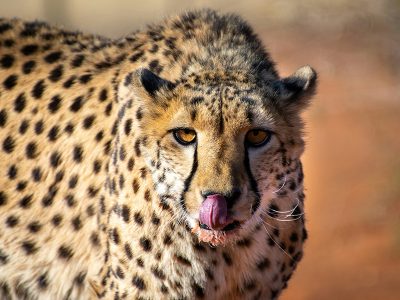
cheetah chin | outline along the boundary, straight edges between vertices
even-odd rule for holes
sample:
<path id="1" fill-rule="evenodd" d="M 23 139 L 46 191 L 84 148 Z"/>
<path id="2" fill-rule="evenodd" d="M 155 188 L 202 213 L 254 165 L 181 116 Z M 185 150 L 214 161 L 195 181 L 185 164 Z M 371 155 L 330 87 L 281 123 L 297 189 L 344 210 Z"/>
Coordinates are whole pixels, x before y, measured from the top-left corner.
<path id="1" fill-rule="evenodd" d="M 208 243 L 213 246 L 215 247 L 220 246 L 225 246 L 233 243 L 239 239 L 239 234 L 240 228 L 236 228 L 232 230 L 227 231 L 213 230 L 205 229 L 201 228 L 200 224 L 198 222 L 191 231 L 192 233 L 197 235 L 198 239 L 202 242 Z"/>

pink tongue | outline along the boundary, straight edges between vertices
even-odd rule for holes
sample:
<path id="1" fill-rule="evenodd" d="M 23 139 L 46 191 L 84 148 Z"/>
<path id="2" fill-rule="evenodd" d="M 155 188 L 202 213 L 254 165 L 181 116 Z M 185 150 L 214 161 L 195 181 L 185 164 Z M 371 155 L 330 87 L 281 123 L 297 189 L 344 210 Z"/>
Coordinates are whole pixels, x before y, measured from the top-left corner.
<path id="1" fill-rule="evenodd" d="M 226 226 L 228 221 L 227 214 L 227 204 L 225 199 L 222 195 L 218 194 L 214 194 L 207 197 L 203 202 L 200 209 L 200 223 L 207 225 L 210 229 L 214 229 L 216 230 L 221 229 Z"/>

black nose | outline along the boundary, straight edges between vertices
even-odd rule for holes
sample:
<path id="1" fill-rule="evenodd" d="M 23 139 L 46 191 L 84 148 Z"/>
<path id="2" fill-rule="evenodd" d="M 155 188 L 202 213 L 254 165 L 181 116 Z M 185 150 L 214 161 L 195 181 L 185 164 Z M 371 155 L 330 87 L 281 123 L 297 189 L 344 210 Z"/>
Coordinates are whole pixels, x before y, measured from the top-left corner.
<path id="1" fill-rule="evenodd" d="M 204 191 L 201 192 L 201 194 L 204 199 L 208 197 L 209 196 L 217 194 L 222 195 L 226 200 L 228 210 L 229 208 L 230 210 L 240 197 L 241 193 L 241 191 L 239 188 L 235 188 L 230 191 L 226 192 L 220 192 L 208 190 Z"/>

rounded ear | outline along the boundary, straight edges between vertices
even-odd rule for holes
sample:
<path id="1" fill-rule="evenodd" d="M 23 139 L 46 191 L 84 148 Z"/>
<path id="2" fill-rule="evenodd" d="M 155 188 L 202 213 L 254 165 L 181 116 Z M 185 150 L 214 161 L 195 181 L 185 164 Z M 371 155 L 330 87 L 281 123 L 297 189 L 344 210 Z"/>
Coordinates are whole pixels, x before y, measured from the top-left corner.
<path id="1" fill-rule="evenodd" d="M 171 82 L 160 77 L 149 70 L 144 68 L 141 68 L 136 71 L 129 74 L 125 77 L 124 86 L 128 87 L 133 85 L 133 88 L 143 88 L 150 96 L 154 96 L 159 91 L 164 89 L 167 90 L 172 90 L 175 85 Z"/>
<path id="2" fill-rule="evenodd" d="M 317 74 L 314 69 L 307 65 L 300 68 L 294 73 L 290 76 L 282 79 L 276 82 L 275 88 L 275 92 L 277 104 L 281 109 L 292 112 L 299 112 L 308 106 L 311 97 L 315 94 L 317 83 Z"/>

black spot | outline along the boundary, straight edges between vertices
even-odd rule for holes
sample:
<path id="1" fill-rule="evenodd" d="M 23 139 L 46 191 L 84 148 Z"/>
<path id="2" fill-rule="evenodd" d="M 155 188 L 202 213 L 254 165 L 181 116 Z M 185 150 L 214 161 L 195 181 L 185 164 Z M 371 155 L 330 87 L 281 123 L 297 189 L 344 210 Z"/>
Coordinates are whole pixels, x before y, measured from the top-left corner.
<path id="1" fill-rule="evenodd" d="M 64 131 L 70 134 L 72 134 L 74 130 L 74 125 L 70 123 L 69 123 L 65 126 Z"/>
<path id="2" fill-rule="evenodd" d="M 58 252 L 59 257 L 63 259 L 68 260 L 72 258 L 73 254 L 73 252 L 71 248 L 67 246 L 63 245 L 59 247 Z"/>
<path id="3" fill-rule="evenodd" d="M 202 287 L 195 282 L 192 283 L 192 288 L 194 289 L 196 296 L 196 297 L 200 298 L 204 298 L 205 295 L 204 290 Z"/>
<path id="4" fill-rule="evenodd" d="M 129 58 L 131 62 L 135 62 L 141 57 L 145 54 L 144 53 L 143 51 L 140 51 L 134 54 Z"/>
<path id="5" fill-rule="evenodd" d="M 104 102 L 107 99 L 108 95 L 108 90 L 105 88 L 104 88 L 100 91 L 99 96 L 99 100 L 100 102 Z"/>
<path id="6" fill-rule="evenodd" d="M 190 100 L 190 104 L 195 105 L 202 103 L 204 101 L 204 97 L 200 96 L 198 97 L 194 97 Z"/>
<path id="7" fill-rule="evenodd" d="M 28 61 L 23 64 L 22 68 L 22 72 L 25 74 L 30 74 L 32 72 L 36 65 L 36 62 L 31 60 L 32 61 Z"/>
<path id="8" fill-rule="evenodd" d="M 139 243 L 143 250 L 147 252 L 151 251 L 152 247 L 152 244 L 150 240 L 144 237 L 141 237 L 139 241 Z"/>
<path id="9" fill-rule="evenodd" d="M 74 161 L 78 162 L 79 164 L 82 160 L 83 156 L 83 150 L 81 146 L 75 146 L 73 150 L 73 157 Z"/>
<path id="10" fill-rule="evenodd" d="M 98 174 L 100 172 L 102 165 L 102 164 L 100 160 L 95 160 L 93 163 L 93 169 L 94 173 Z"/>
<path id="11" fill-rule="evenodd" d="M 34 129 L 36 134 L 39 135 L 43 132 L 44 128 L 44 122 L 41 120 L 39 120 L 35 125 Z"/>
<path id="12" fill-rule="evenodd" d="M 93 124 L 94 121 L 96 117 L 93 115 L 86 117 L 83 121 L 83 126 L 85 129 L 89 129 Z"/>
<path id="13" fill-rule="evenodd" d="M 125 275 L 123 271 L 119 265 L 116 269 L 116 273 L 117 277 L 121 278 L 122 279 L 126 278 L 125 277 Z"/>
<path id="14" fill-rule="evenodd" d="M 2 191 L 0 191 L 0 206 L 2 206 L 6 204 L 7 202 L 7 195 Z"/>
<path id="15" fill-rule="evenodd" d="M 21 191 L 23 191 L 26 187 L 28 183 L 27 181 L 22 181 L 18 182 L 18 183 L 16 187 L 16 190 Z"/>
<path id="16" fill-rule="evenodd" d="M 53 69 L 50 73 L 48 78 L 49 78 L 50 81 L 55 82 L 59 81 L 61 78 L 63 74 L 63 65 L 59 65 Z"/>
<path id="17" fill-rule="evenodd" d="M 296 232 L 292 232 L 292 234 L 290 236 L 290 241 L 293 242 L 297 242 L 298 240 L 298 234 Z"/>
<path id="18" fill-rule="evenodd" d="M 83 226 L 82 221 L 79 215 L 75 217 L 74 217 L 71 222 L 72 225 L 74 230 L 76 231 L 80 230 Z"/>
<path id="19" fill-rule="evenodd" d="M 5 39 L 4 42 L 4 46 L 8 48 L 12 47 L 15 43 L 15 41 L 11 39 Z"/>
<path id="20" fill-rule="evenodd" d="M 42 172 L 40 168 L 38 167 L 37 167 L 32 170 L 32 177 L 35 182 L 39 182 L 40 181 L 42 176 Z"/>
<path id="21" fill-rule="evenodd" d="M 11 75 L 10 75 L 3 81 L 3 85 L 6 90 L 10 90 L 11 89 L 17 84 L 18 76 L 14 74 Z"/>
<path id="22" fill-rule="evenodd" d="M 144 267 L 144 263 L 143 259 L 139 258 L 137 258 L 136 261 L 137 265 L 142 268 Z"/>
<path id="23" fill-rule="evenodd" d="M 30 241 L 26 241 L 22 242 L 22 247 L 26 254 L 29 255 L 36 253 L 38 249 L 35 244 L 34 242 Z"/>
<path id="24" fill-rule="evenodd" d="M 173 241 L 172 240 L 171 236 L 168 234 L 167 233 L 164 237 L 163 242 L 163 244 L 167 246 L 171 245 Z"/>
<path id="25" fill-rule="evenodd" d="M 15 147 L 15 143 L 14 139 L 10 136 L 8 136 L 4 139 L 3 144 L 3 148 L 4 152 L 8 153 L 12 153 Z"/>
<path id="26" fill-rule="evenodd" d="M 146 285 L 142 278 L 136 275 L 134 277 L 133 275 L 132 283 L 134 286 L 140 290 L 144 290 L 146 289 Z"/>
<path id="27" fill-rule="evenodd" d="M 141 216 L 140 212 L 135 212 L 134 217 L 135 222 L 139 225 L 142 226 L 144 223 L 142 215 Z"/>
<path id="28" fill-rule="evenodd" d="M 176 260 L 178 262 L 188 267 L 192 266 L 191 265 L 191 262 L 185 257 L 184 257 L 181 255 L 175 254 L 174 257 Z"/>
<path id="29" fill-rule="evenodd" d="M 56 95 L 52 97 L 50 103 L 48 105 L 48 109 L 51 113 L 55 113 L 60 107 L 61 103 L 61 99 L 60 95 Z"/>
<path id="30" fill-rule="evenodd" d="M 127 255 L 127 258 L 131 260 L 133 257 L 132 249 L 131 248 L 129 244 L 127 243 L 126 242 L 124 246 L 126 257 Z"/>
<path id="31" fill-rule="evenodd" d="M 268 258 L 264 258 L 264 259 L 258 262 L 257 265 L 258 270 L 262 271 L 267 268 L 269 268 L 271 263 L 269 259 Z"/>
<path id="32" fill-rule="evenodd" d="M 81 84 L 85 84 L 89 82 L 90 80 L 91 82 L 92 76 L 91 74 L 84 74 L 86 75 L 82 75 L 79 79 L 79 80 Z"/>
<path id="33" fill-rule="evenodd" d="M 4 127 L 7 121 L 7 113 L 5 109 L 4 109 L 0 111 L 0 126 L 3 127 Z"/>
<path id="34" fill-rule="evenodd" d="M 60 51 L 55 51 L 50 53 L 44 57 L 44 61 L 50 64 L 57 62 L 61 57 L 62 56 L 62 52 Z"/>
<path id="35" fill-rule="evenodd" d="M 110 232 L 110 237 L 112 241 L 116 244 L 119 244 L 120 240 L 120 238 L 117 228 L 113 228 Z"/>
<path id="36" fill-rule="evenodd" d="M 42 227 L 42 226 L 38 221 L 34 221 L 30 223 L 29 223 L 27 227 L 30 232 L 32 233 L 36 233 L 40 231 Z"/>
<path id="37" fill-rule="evenodd" d="M 251 240 L 247 238 L 243 238 L 245 239 L 242 239 L 238 241 L 237 240 L 237 245 L 240 247 L 250 247 L 251 245 Z"/>
<path id="38" fill-rule="evenodd" d="M 8 217 L 7 217 L 6 221 L 6 225 L 11 228 L 16 226 L 19 222 L 19 218 L 13 215 L 12 215 Z"/>
<path id="39" fill-rule="evenodd" d="M 38 287 L 43 290 L 47 288 L 49 284 L 48 280 L 47 275 L 46 273 L 43 274 L 38 277 Z"/>
<path id="40" fill-rule="evenodd" d="M 63 84 L 63 87 L 67 89 L 71 87 L 73 85 L 74 85 L 76 78 L 76 77 L 77 76 L 73 75 L 67 79 Z"/>
<path id="41" fill-rule="evenodd" d="M 37 27 L 33 24 L 35 23 L 25 23 L 25 28 L 20 32 L 20 36 L 24 38 L 29 37 L 34 37 L 37 33 Z"/>
<path id="42" fill-rule="evenodd" d="M 276 204 L 272 203 L 271 203 L 268 210 L 268 215 L 273 218 L 276 218 L 278 216 L 278 212 L 280 211 L 279 207 Z"/>
<path id="43" fill-rule="evenodd" d="M 139 107 L 136 113 L 136 116 L 137 120 L 141 120 L 143 116 L 142 109 Z"/>
<path id="44" fill-rule="evenodd" d="M 135 152 L 136 156 L 139 156 L 137 157 L 141 156 L 140 143 L 140 139 L 137 139 L 134 145 Z"/>
<path id="45" fill-rule="evenodd" d="M 25 134 L 29 126 L 29 121 L 27 120 L 23 120 L 20 125 L 19 130 L 19 132 L 21 135 Z"/>
<path id="46" fill-rule="evenodd" d="M 76 187 L 78 180 L 78 176 L 76 175 L 72 175 L 69 180 L 68 185 L 70 189 L 72 189 Z"/>
<path id="47" fill-rule="evenodd" d="M 53 141 L 57 140 L 59 132 L 59 126 L 53 126 L 49 131 L 48 133 L 48 137 L 49 141 Z"/>
<path id="48" fill-rule="evenodd" d="M 75 112 L 79 111 L 81 107 L 82 107 L 84 103 L 84 99 L 83 96 L 79 96 L 75 98 L 69 109 L 73 112 Z"/>
<path id="49" fill-rule="evenodd" d="M 222 252 L 222 255 L 225 262 L 228 266 L 231 266 L 233 263 L 232 259 L 229 254 L 225 253 L 227 252 Z"/>
<path id="50" fill-rule="evenodd" d="M 6 23 L 2 23 L 4 24 L 0 24 L 0 34 L 1 34 L 13 28 L 11 25 L 12 24 Z"/>
<path id="51" fill-rule="evenodd" d="M 127 119 L 125 123 L 124 130 L 126 135 L 129 135 L 131 131 L 132 125 L 132 119 Z"/>
<path id="52" fill-rule="evenodd" d="M 83 61 L 85 58 L 85 56 L 80 54 L 78 56 L 77 54 L 71 62 L 71 66 L 75 68 L 79 67 L 81 66 Z"/>
<path id="53" fill-rule="evenodd" d="M 95 139 L 97 142 L 98 142 L 102 140 L 104 136 L 104 134 L 103 130 L 101 130 L 96 134 Z"/>
<path id="54" fill-rule="evenodd" d="M 21 48 L 21 53 L 27 56 L 30 55 L 34 54 L 36 51 L 37 53 L 38 47 L 39 49 L 38 45 L 34 44 L 28 44 Z"/>
<path id="55" fill-rule="evenodd" d="M 164 280 L 166 279 L 166 277 L 163 271 L 160 269 L 156 267 L 153 267 L 152 266 L 151 271 L 155 277 L 159 279 Z"/>
<path id="56" fill-rule="evenodd" d="M 11 165 L 8 170 L 7 174 L 9 179 L 12 180 L 16 178 L 17 174 L 18 171 L 16 166 L 15 165 Z"/>
<path id="57" fill-rule="evenodd" d="M 45 87 L 44 80 L 42 79 L 37 82 L 33 88 L 31 93 L 33 98 L 38 99 L 40 99 L 42 97 Z"/>
<path id="58" fill-rule="evenodd" d="M 160 218 L 158 218 L 153 212 L 151 220 L 152 224 L 156 225 L 157 226 L 159 225 L 161 221 Z"/>
<path id="59" fill-rule="evenodd" d="M 22 112 L 26 106 L 26 98 L 24 93 L 22 93 L 18 95 L 14 102 L 14 110 L 17 112 Z"/>
<path id="60" fill-rule="evenodd" d="M 55 168 L 59 166 L 61 163 L 61 155 L 56 151 L 52 153 L 50 157 L 50 162 L 51 166 Z"/>
<path id="61" fill-rule="evenodd" d="M 60 225 L 62 221 L 62 216 L 59 214 L 55 214 L 57 215 L 54 215 L 51 221 L 54 226 L 56 227 Z"/>
<path id="62" fill-rule="evenodd" d="M 100 245 L 100 239 L 97 233 L 95 232 L 93 232 L 90 237 L 90 240 L 94 247 L 95 245 L 96 247 Z"/>
<path id="63" fill-rule="evenodd" d="M 112 102 L 108 103 L 105 109 L 105 114 L 108 116 L 110 116 L 113 106 Z"/>
<path id="64" fill-rule="evenodd" d="M 37 157 L 37 147 L 35 142 L 31 142 L 26 145 L 25 152 L 27 158 L 29 159 L 33 159 Z"/>
<path id="65" fill-rule="evenodd" d="M 7 54 L 5 55 L 1 58 L 0 63 L 1 67 L 6 68 L 10 68 L 13 64 L 15 60 L 14 56 L 10 55 L 11 54 Z"/>

